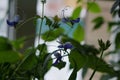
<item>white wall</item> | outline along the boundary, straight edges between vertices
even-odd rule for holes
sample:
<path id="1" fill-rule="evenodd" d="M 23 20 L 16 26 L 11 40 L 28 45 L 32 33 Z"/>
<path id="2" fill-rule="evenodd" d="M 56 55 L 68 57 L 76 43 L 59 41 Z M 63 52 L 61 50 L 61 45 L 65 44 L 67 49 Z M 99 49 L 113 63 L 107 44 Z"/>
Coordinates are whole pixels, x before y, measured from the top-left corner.
<path id="1" fill-rule="evenodd" d="M 10 0 L 0 0 L 0 36 L 4 36 L 7 37 L 7 26 L 6 21 L 7 15 L 8 5 L 8 1 Z"/>

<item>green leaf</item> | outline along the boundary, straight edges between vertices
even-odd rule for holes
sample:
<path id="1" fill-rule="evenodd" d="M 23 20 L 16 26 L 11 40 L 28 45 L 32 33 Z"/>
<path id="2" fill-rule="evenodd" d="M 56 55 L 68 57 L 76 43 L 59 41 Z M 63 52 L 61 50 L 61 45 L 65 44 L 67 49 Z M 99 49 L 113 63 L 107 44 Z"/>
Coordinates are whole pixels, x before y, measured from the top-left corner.
<path id="1" fill-rule="evenodd" d="M 80 25 L 78 25 L 73 34 L 73 39 L 79 42 L 83 41 L 84 39 L 85 34 L 84 31 L 83 27 Z"/>
<path id="2" fill-rule="evenodd" d="M 81 7 L 82 6 L 79 6 L 75 8 L 72 14 L 72 18 L 75 19 L 79 17 L 80 17 Z"/>
<path id="3" fill-rule="evenodd" d="M 119 7 L 119 0 L 116 0 L 112 6 L 111 11 L 112 14 L 115 10 L 118 5 Z"/>
<path id="4" fill-rule="evenodd" d="M 6 62 L 10 63 L 14 63 L 18 61 L 20 58 L 20 57 L 19 53 L 11 50 L 8 50 L 4 51 L 0 51 L 0 63 L 5 63 Z"/>
<path id="5" fill-rule="evenodd" d="M 0 38 L 0 51 L 12 50 L 12 46 L 7 38 L 1 37 Z"/>
<path id="6" fill-rule="evenodd" d="M 53 18 L 55 22 L 59 22 L 60 21 L 60 17 L 59 19 L 57 15 Z"/>
<path id="7" fill-rule="evenodd" d="M 42 66 L 42 67 L 43 71 L 42 69 L 44 76 L 46 73 L 46 71 L 47 73 L 50 69 L 52 65 L 52 59 L 50 55 L 52 54 L 50 53 L 46 53 L 48 54 L 42 54 L 41 56 L 43 57 L 41 61 L 40 59 L 40 63 L 43 65 L 39 65 Z M 42 74 L 40 73 L 39 73 L 40 75 Z M 38 67 L 39 67 L 39 66 L 38 66 Z"/>
<path id="8" fill-rule="evenodd" d="M 45 16 L 46 20 L 46 25 L 48 25 L 50 27 L 52 24 L 52 20 Z"/>
<path id="9" fill-rule="evenodd" d="M 98 17 L 92 20 L 94 21 L 91 21 L 95 24 L 93 29 L 96 30 L 94 29 L 98 29 L 104 24 L 104 20 L 103 17 Z"/>
<path id="10" fill-rule="evenodd" d="M 62 61 L 57 64 L 53 66 L 56 67 L 59 69 L 61 69 L 65 67 L 66 64 L 67 63 Z"/>
<path id="11" fill-rule="evenodd" d="M 101 12 L 100 6 L 95 2 L 88 2 L 87 6 L 88 4 L 88 9 L 90 12 L 97 13 Z"/>
<path id="12" fill-rule="evenodd" d="M 86 59 L 84 55 L 80 54 L 76 49 L 72 49 L 74 50 L 71 50 L 69 57 L 69 59 L 70 63 L 73 68 L 76 68 L 77 71 L 82 68 L 85 64 L 86 63 Z"/>
<path id="13" fill-rule="evenodd" d="M 21 64 L 21 67 L 19 67 L 23 70 L 30 70 L 34 67 L 36 66 L 37 62 L 37 58 L 35 54 L 36 50 L 33 48 L 31 49 L 25 50 L 27 51 L 23 54 L 25 54 L 23 59 L 22 60 L 20 64 Z"/>
<path id="14" fill-rule="evenodd" d="M 46 44 L 39 44 L 37 47 L 37 49 L 41 52 L 47 53 L 47 48 Z"/>
<path id="15" fill-rule="evenodd" d="M 109 22 L 108 25 L 108 30 L 111 30 L 111 28 L 116 26 L 120 25 L 120 24 L 119 20 L 118 22 Z"/>
<path id="16" fill-rule="evenodd" d="M 70 76 L 68 80 L 76 80 L 77 74 L 77 70 L 78 72 L 77 68 L 77 64 L 74 59 L 71 60 L 74 62 L 74 66 L 75 66 L 73 70 L 71 75 Z"/>
<path id="17" fill-rule="evenodd" d="M 16 50 L 22 49 L 25 43 L 26 37 L 22 37 L 22 38 L 12 41 L 11 42 L 11 43 Z"/>
<path id="18" fill-rule="evenodd" d="M 109 65 L 104 60 L 100 59 L 97 56 L 94 56 L 94 55 L 88 55 L 87 57 L 89 58 L 87 58 L 87 63 L 86 64 L 86 66 L 93 69 L 95 69 L 97 65 L 97 71 L 101 72 L 108 73 L 108 74 L 114 74 L 114 69 Z M 98 61 L 98 62 L 97 61 Z M 96 62 L 97 62 L 97 63 Z"/>
<path id="19" fill-rule="evenodd" d="M 76 80 L 77 75 L 77 71 L 75 67 L 73 70 L 73 71 L 68 80 Z"/>
<path id="20" fill-rule="evenodd" d="M 115 45 L 116 43 L 115 47 L 116 49 L 120 49 L 120 31 L 116 36 L 115 41 Z"/>
<path id="21" fill-rule="evenodd" d="M 52 41 L 59 37 L 59 36 L 63 34 L 64 30 L 65 29 L 59 28 L 58 28 L 54 30 L 50 30 L 42 34 L 42 39 L 48 41 Z"/>

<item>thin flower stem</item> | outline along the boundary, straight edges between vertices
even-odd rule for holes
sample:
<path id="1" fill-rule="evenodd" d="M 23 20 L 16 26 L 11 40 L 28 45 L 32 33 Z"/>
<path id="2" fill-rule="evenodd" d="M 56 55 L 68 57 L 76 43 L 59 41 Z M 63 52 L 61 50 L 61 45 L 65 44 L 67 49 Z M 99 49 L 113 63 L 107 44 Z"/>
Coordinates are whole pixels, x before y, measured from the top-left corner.
<path id="1" fill-rule="evenodd" d="M 94 70 L 92 74 L 89 79 L 89 80 L 93 80 L 92 79 L 95 74 L 97 70 L 99 61 L 101 60 L 104 52 L 104 50 L 101 50 L 100 60 L 99 58 L 96 62 L 96 65 Z"/>
<path id="2" fill-rule="evenodd" d="M 26 23 L 36 18 L 37 17 L 32 17 L 28 19 L 22 23 L 20 25 L 16 26 L 16 31 L 20 28 Z"/>

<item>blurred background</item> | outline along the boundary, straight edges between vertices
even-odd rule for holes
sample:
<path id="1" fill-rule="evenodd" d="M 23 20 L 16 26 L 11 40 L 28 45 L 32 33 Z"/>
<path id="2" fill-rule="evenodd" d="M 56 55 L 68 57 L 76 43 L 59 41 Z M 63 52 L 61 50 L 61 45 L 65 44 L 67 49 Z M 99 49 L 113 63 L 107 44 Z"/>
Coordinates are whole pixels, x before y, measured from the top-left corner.
<path id="1" fill-rule="evenodd" d="M 35 25 L 33 20 L 31 20 L 23 25 L 23 26 L 16 31 L 14 31 L 14 28 L 8 28 L 6 21 L 9 18 L 13 18 L 9 16 L 14 16 L 15 14 L 19 14 L 21 18 L 21 21 L 25 19 L 28 19 L 36 15 L 41 15 L 41 0 L 0 0 L 0 36 L 3 36 L 8 37 L 11 39 L 19 38 L 23 36 L 27 36 L 34 35 L 34 36 L 37 34 L 36 29 L 38 26 Z M 93 19 L 98 16 L 102 16 L 104 17 L 106 22 L 108 21 L 112 21 L 118 19 L 116 18 L 112 18 L 111 13 L 110 15 L 110 10 L 113 4 L 114 0 L 96 0 L 96 1 L 99 5 L 101 9 L 101 12 L 97 14 L 92 13 L 88 12 L 87 11 L 86 5 L 82 4 L 83 5 L 83 9 L 80 15 L 82 22 L 80 22 L 84 25 L 85 31 L 85 43 L 89 44 L 94 45 L 97 47 L 98 47 L 97 42 L 97 40 L 102 38 L 105 41 L 109 39 L 113 40 L 111 36 L 114 35 L 107 31 L 108 27 L 108 26 L 106 23 L 102 25 L 102 26 L 100 29 L 94 30 L 93 29 L 94 24 L 92 22 Z M 47 0 L 47 2 L 45 5 L 45 16 L 54 17 L 52 16 L 58 15 L 59 17 L 63 16 L 61 14 L 62 10 L 66 7 L 68 7 L 68 9 L 65 14 L 65 16 L 70 16 L 72 12 L 77 6 L 77 4 L 75 0 Z M 63 80 L 67 80 L 68 76 L 70 75 L 71 71 L 68 71 L 67 70 L 67 67 L 64 67 L 66 68 L 61 71 L 60 71 L 56 69 L 55 68 L 51 70 L 47 76 L 46 74 L 46 80 L 59 80 L 57 79 Z M 26 49 L 29 46 L 34 46 L 35 39 L 38 37 L 36 35 L 36 37 L 29 40 L 28 41 L 25 46 Z M 96 73 L 94 79 L 92 80 L 98 80 L 99 77 L 100 79 L 101 73 Z M 90 75 L 91 70 L 90 69 L 86 76 L 84 80 L 88 80 L 88 79 Z M 81 70 L 78 74 L 78 76 L 77 80 L 82 80 L 81 75 Z M 111 57 L 109 57 L 105 60 L 110 59 L 111 59 Z M 13 12 L 10 12 L 10 10 L 13 10 Z M 86 2 L 86 0 L 83 1 Z M 66 74 L 66 70 L 67 72 Z M 12 35 L 9 35 L 10 34 Z M 112 50 L 112 47 L 111 48 Z"/>

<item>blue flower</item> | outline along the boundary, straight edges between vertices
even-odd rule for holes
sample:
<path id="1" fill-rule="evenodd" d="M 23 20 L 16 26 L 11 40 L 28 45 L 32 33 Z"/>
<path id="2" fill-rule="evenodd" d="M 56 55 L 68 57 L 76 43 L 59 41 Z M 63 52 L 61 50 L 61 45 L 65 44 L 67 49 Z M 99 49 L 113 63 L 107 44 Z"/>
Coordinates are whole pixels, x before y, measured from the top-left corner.
<path id="1" fill-rule="evenodd" d="M 65 16 L 65 11 L 69 9 L 66 9 L 70 6 L 66 6 L 62 11 L 62 15 L 63 19 L 62 17 L 62 22 L 67 23 L 68 22 L 72 24 L 73 25 L 75 23 L 79 23 L 80 22 L 80 18 L 79 17 L 75 19 L 70 18 L 66 17 Z"/>
<path id="2" fill-rule="evenodd" d="M 62 57 L 60 53 L 56 52 L 55 51 L 54 55 L 57 59 L 56 60 L 53 64 L 53 65 L 57 65 L 58 63 L 62 61 L 62 59 L 61 61 Z"/>
<path id="3" fill-rule="evenodd" d="M 70 22 L 71 24 L 78 23 L 80 22 L 80 18 L 73 19 L 67 18 L 62 18 L 62 22 L 63 22 L 65 23 Z"/>
<path id="4" fill-rule="evenodd" d="M 58 48 L 64 48 L 64 50 L 71 49 L 73 48 L 73 46 L 70 42 L 66 42 L 66 43 L 59 45 Z"/>
<path id="5" fill-rule="evenodd" d="M 20 19 L 19 15 L 16 15 L 13 20 L 14 21 L 7 20 L 7 24 L 10 26 L 14 26 L 15 27 L 18 23 Z"/>

